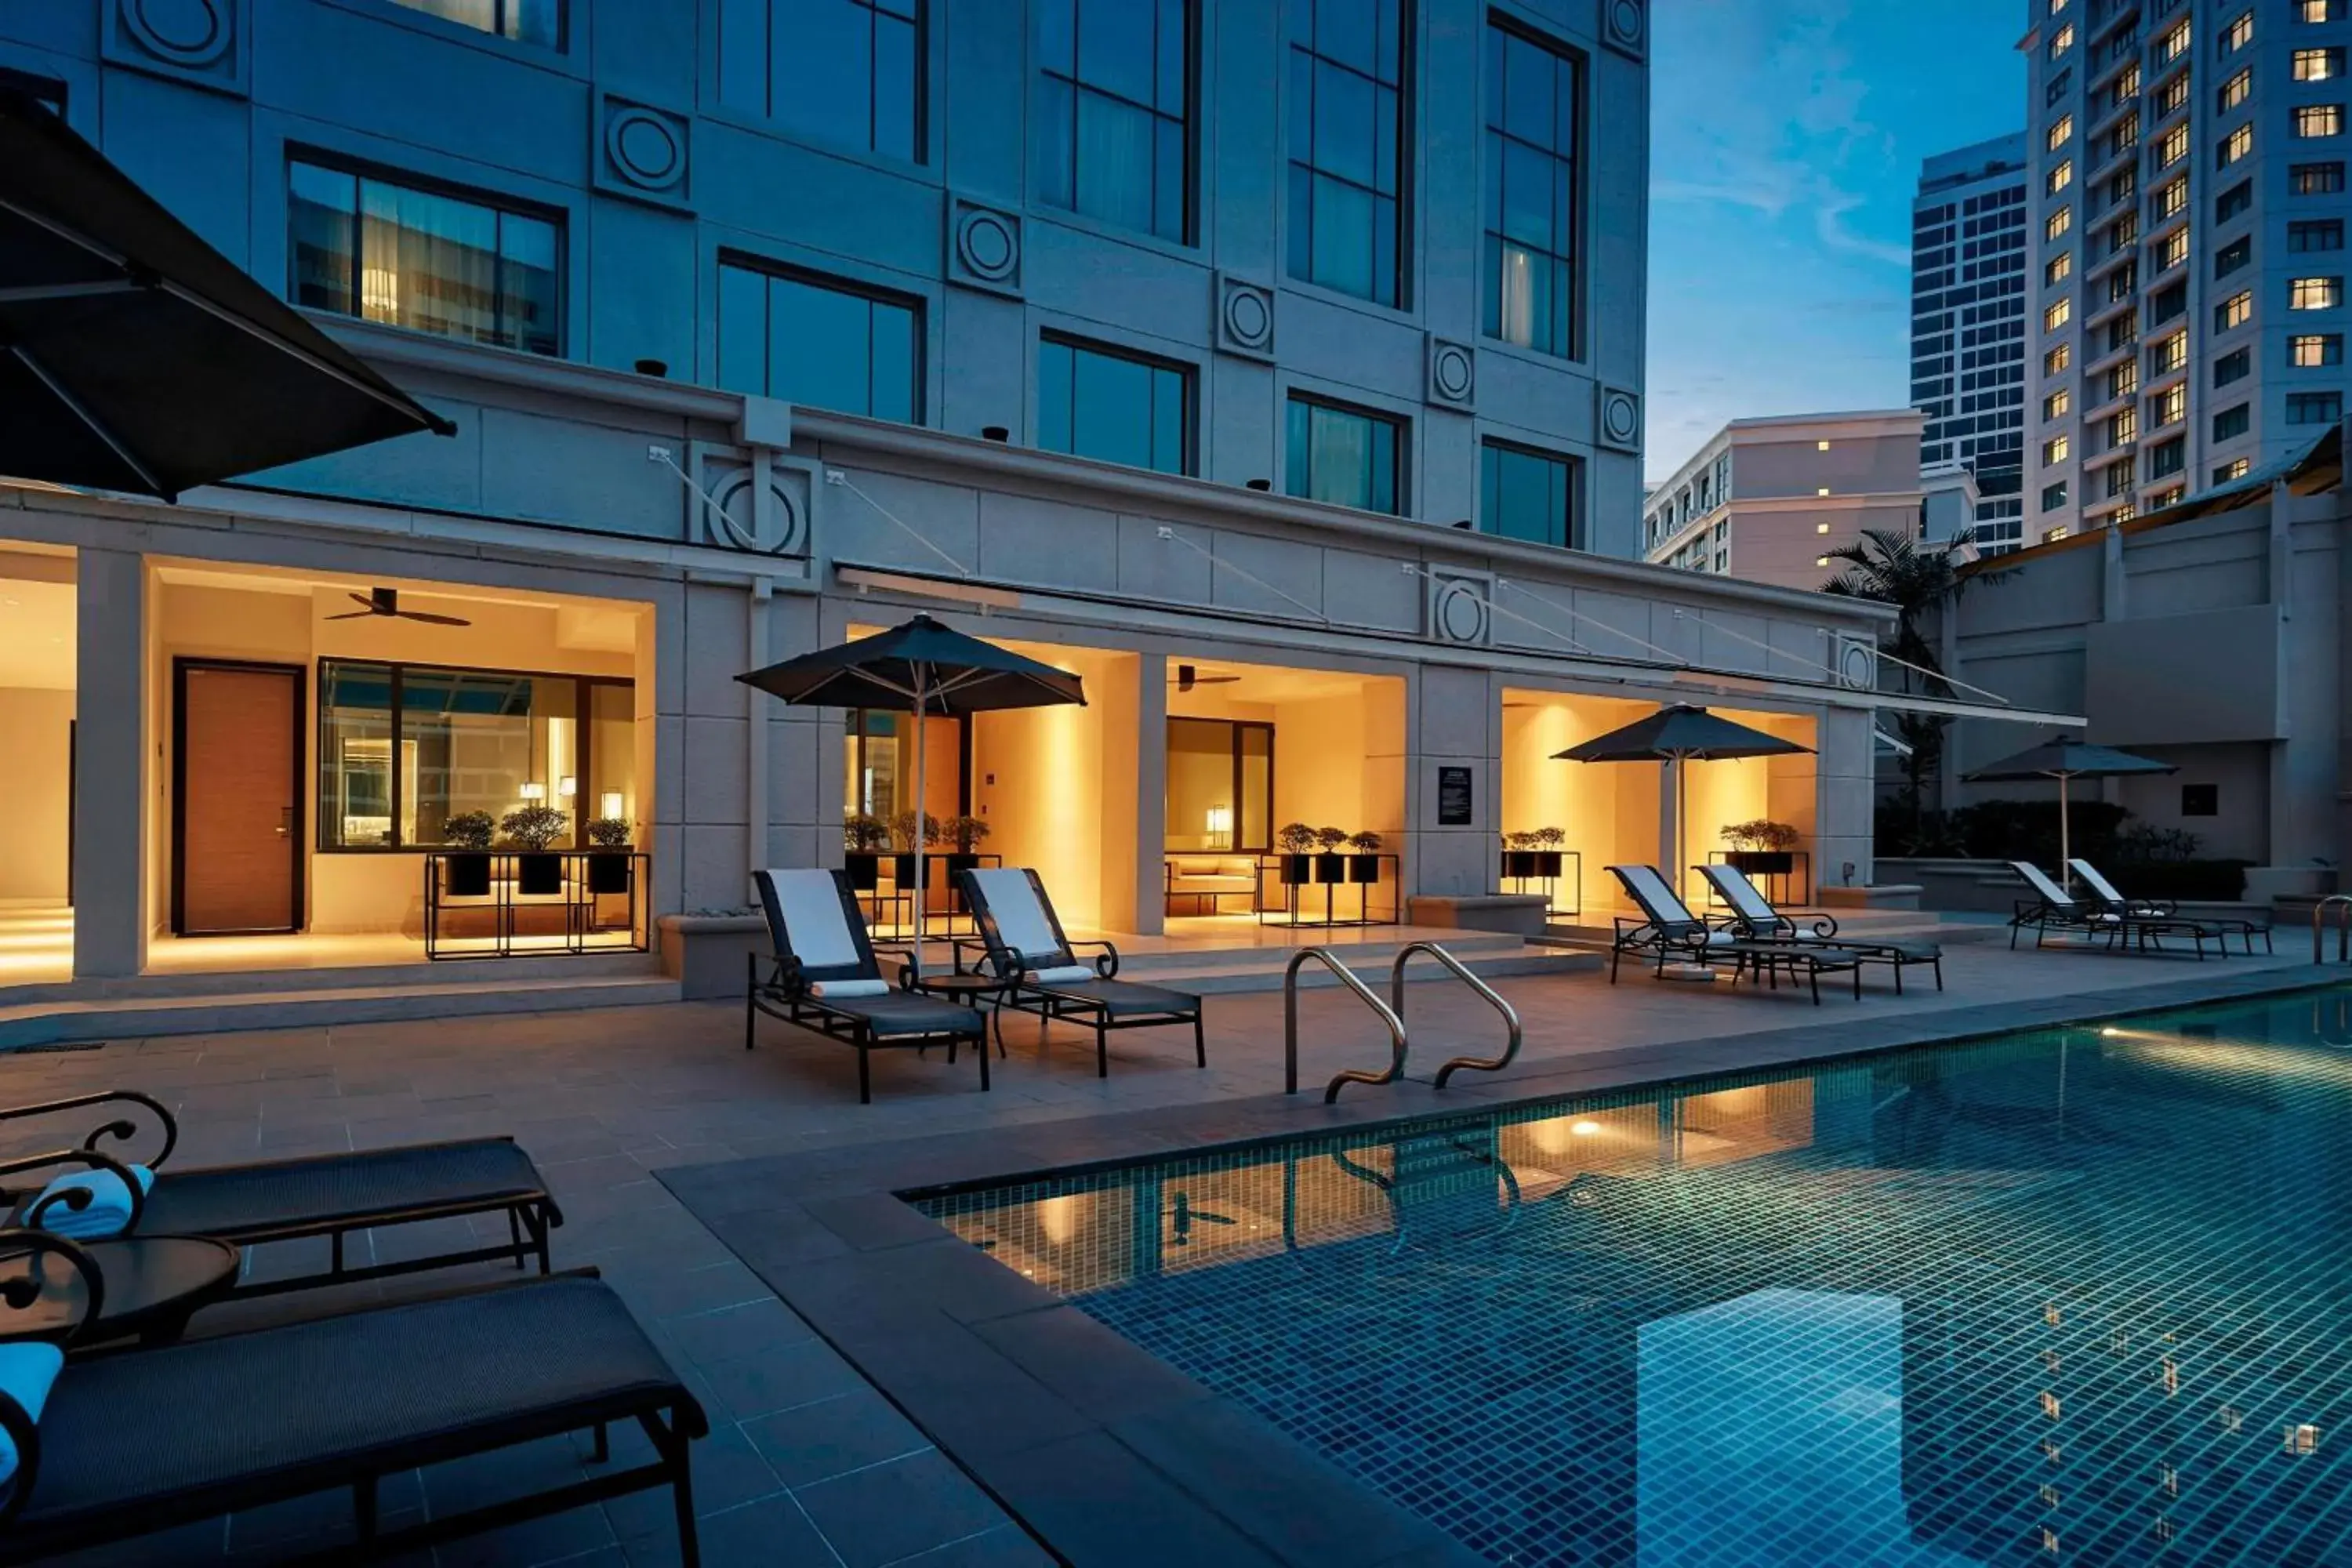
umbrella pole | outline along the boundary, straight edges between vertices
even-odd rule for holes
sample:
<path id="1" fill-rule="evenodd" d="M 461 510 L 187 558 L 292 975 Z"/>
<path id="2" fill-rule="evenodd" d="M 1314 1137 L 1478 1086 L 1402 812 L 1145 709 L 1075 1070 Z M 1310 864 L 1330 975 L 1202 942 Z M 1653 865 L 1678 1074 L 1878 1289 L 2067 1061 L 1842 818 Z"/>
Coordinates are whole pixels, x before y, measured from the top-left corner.
<path id="1" fill-rule="evenodd" d="M 924 979 L 923 960 L 924 919 L 927 884 L 926 725 L 925 721 L 927 667 L 919 663 L 914 667 L 915 729 L 915 887 L 913 897 L 913 972 L 918 984 Z"/>
<path id="2" fill-rule="evenodd" d="M 2058 868 L 2061 891 L 2071 891 L 2070 814 L 2068 794 L 2068 775 L 2062 773 L 2057 774 L 2061 839 L 2061 858 Z"/>

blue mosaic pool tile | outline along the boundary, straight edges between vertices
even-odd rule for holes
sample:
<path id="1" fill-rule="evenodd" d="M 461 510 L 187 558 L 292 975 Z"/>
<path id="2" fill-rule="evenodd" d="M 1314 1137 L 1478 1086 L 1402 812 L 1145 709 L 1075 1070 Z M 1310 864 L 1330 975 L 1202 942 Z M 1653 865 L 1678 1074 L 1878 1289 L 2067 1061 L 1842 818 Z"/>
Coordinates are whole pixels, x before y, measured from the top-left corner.
<path id="1" fill-rule="evenodd" d="M 1793 1564 L 2352 1564 L 2352 995 L 2333 992 L 2100 1028 L 2078 1028 L 1483 1117 L 925 1199 L 929 1213 L 1140 1345 L 1264 1416 L 1496 1563 L 1759 1568 Z"/>

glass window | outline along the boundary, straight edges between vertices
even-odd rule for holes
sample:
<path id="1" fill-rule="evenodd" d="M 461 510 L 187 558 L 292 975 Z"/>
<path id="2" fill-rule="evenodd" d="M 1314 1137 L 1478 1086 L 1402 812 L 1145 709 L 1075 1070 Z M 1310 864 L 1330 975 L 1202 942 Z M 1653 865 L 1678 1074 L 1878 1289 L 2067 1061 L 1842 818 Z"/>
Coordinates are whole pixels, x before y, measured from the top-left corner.
<path id="1" fill-rule="evenodd" d="M 2293 164 L 2290 170 L 2290 187 L 2294 195 L 2333 194 L 2345 189 L 2345 165 L 2342 162 Z"/>
<path id="2" fill-rule="evenodd" d="M 1190 238 L 1192 74 L 1192 19 L 1189 0 L 1040 0 L 1036 15 L 1039 67 L 1030 132 L 1037 191 L 1044 203 L 1181 244 Z"/>
<path id="3" fill-rule="evenodd" d="M 2217 167 L 2226 168 L 2248 155 L 2252 148 L 2253 127 L 2250 122 L 2237 127 L 2216 149 Z"/>
<path id="4" fill-rule="evenodd" d="M 2061 26 L 2052 37 L 2048 47 L 2048 57 L 2053 60 L 2069 49 L 2074 41 L 2075 32 L 2072 23 Z"/>
<path id="5" fill-rule="evenodd" d="M 2223 224 L 2250 210 L 2252 205 L 2252 180 L 2242 180 L 2217 196 L 2215 206 L 2215 222 Z"/>
<path id="6" fill-rule="evenodd" d="M 2073 167 L 2071 159 L 2063 159 L 2048 171 L 2045 177 L 2045 195 L 2057 195 L 2069 187 L 2073 180 Z"/>
<path id="7" fill-rule="evenodd" d="M 2191 230 L 2184 226 L 2166 237 L 2157 247 L 2157 268 L 2161 272 L 2182 265 L 2188 257 L 2190 247 Z"/>
<path id="8" fill-rule="evenodd" d="M 2334 309 L 2342 302 L 2343 279 L 2332 277 L 2293 278 L 2290 281 L 2290 308 L 2298 310 Z"/>
<path id="9" fill-rule="evenodd" d="M 298 160 L 289 164 L 289 296 L 299 305 L 451 338 L 551 355 L 561 353 L 560 289 L 561 228 L 548 218 Z"/>
<path id="10" fill-rule="evenodd" d="M 2343 418 L 2343 394 L 2332 392 L 2289 394 L 2286 400 L 2285 422 L 2291 426 L 2336 423 Z"/>
<path id="11" fill-rule="evenodd" d="M 1409 166 L 1404 79 L 1405 40 L 1412 35 L 1404 0 L 1297 0 L 1290 53 L 1288 268 L 1291 276 L 1391 306 L 1401 304 L 1402 263 L 1408 246 L 1401 218 L 1402 170 Z"/>
<path id="12" fill-rule="evenodd" d="M 2289 225 L 2288 247 L 2291 252 L 2337 251 L 2344 247 L 2345 224 L 2341 218 L 2294 222 Z"/>
<path id="13" fill-rule="evenodd" d="M 2150 399 L 2151 424 L 2159 428 L 2185 419 L 2186 401 L 2186 383 L 2168 387 Z"/>
<path id="14" fill-rule="evenodd" d="M 2174 437 L 2149 448 L 2149 478 L 2153 479 L 2180 471 L 2185 461 L 2185 437 Z"/>
<path id="15" fill-rule="evenodd" d="M 1275 726 L 1270 723 L 1171 716 L 1167 721 L 1164 847 L 1173 853 L 1264 853 L 1271 848 Z"/>
<path id="16" fill-rule="evenodd" d="M 2244 477 L 2250 470 L 2251 464 L 2249 458 L 2242 457 L 2213 468 L 2211 481 L 2216 486 L 2231 482 Z"/>
<path id="17" fill-rule="evenodd" d="M 2344 106 L 2340 104 L 2298 106 L 2294 111 L 2294 134 L 2299 138 L 2310 139 L 2333 137 L 2343 133 Z"/>
<path id="18" fill-rule="evenodd" d="M 2221 51 L 2225 55 L 2233 53 L 2244 47 L 2252 40 L 2253 30 L 2253 12 L 2250 9 L 2232 19 L 2224 28 L 2221 39 Z"/>
<path id="19" fill-rule="evenodd" d="M 392 0 L 395 4 L 474 29 L 520 41 L 554 47 L 562 43 L 562 0 Z"/>
<path id="20" fill-rule="evenodd" d="M 2251 236 L 2241 236 L 2214 253 L 2214 268 L 2216 278 L 2226 276 L 2249 265 L 2252 259 L 2252 240 Z"/>
<path id="21" fill-rule="evenodd" d="M 2185 17 L 2180 23 L 2159 38 L 2157 45 L 2158 63 L 2169 63 L 2186 51 L 2190 41 L 2190 26 Z"/>
<path id="22" fill-rule="evenodd" d="M 2154 222 L 2160 223 L 2184 211 L 2188 202 L 2188 179 L 2184 176 L 2174 180 L 2153 193 L 2150 201 Z"/>
<path id="23" fill-rule="evenodd" d="M 2232 384 L 2251 374 L 2251 350 L 2242 347 L 2219 357 L 2213 362 L 2213 384 L 2218 387 Z"/>
<path id="24" fill-rule="evenodd" d="M 2071 454 L 2070 437 L 2060 436 L 2043 443 L 2042 455 L 2043 466 L 2052 466 L 2067 461 Z"/>
<path id="25" fill-rule="evenodd" d="M 723 261 L 719 269 L 719 384 L 727 390 L 766 395 L 810 406 L 907 423 L 920 422 L 920 307 L 915 302 L 811 277 L 774 272 Z"/>
<path id="26" fill-rule="evenodd" d="M 2067 371 L 2071 364 L 2071 344 L 2063 343 L 2049 351 L 2043 357 L 2043 369 L 2045 376 L 2055 376 Z"/>
<path id="27" fill-rule="evenodd" d="M 2345 75 L 2345 51 L 2342 47 L 2296 48 L 2292 57 L 2292 76 L 2295 80 L 2320 80 L 2336 79 Z"/>
<path id="28" fill-rule="evenodd" d="M 2137 438 L 2137 416 L 2136 408 L 2126 407 L 2109 416 L 2106 433 L 2108 448 L 2131 443 Z"/>
<path id="29" fill-rule="evenodd" d="M 1484 150 L 1485 275 L 1484 327 L 1487 335 L 1566 358 L 1577 352 L 1580 198 L 1578 161 L 1581 84 L 1579 59 L 1517 30 L 1491 21 L 1486 32 L 1485 89 L 1486 122 Z"/>
<path id="30" fill-rule="evenodd" d="M 2343 19 L 2346 14 L 2346 0 L 2295 0 L 2295 12 L 2297 20 L 2304 23 L 2321 23 Z"/>
<path id="31" fill-rule="evenodd" d="M 1190 472 L 1191 426 L 1191 374 L 1181 366 L 1073 340 L 1045 337 L 1039 347 L 1038 443 L 1045 449 L 1170 473 Z"/>
<path id="32" fill-rule="evenodd" d="M 923 160 L 924 0 L 719 0 L 719 99 L 727 106 L 762 117 L 809 138 L 914 161 Z"/>
<path id="33" fill-rule="evenodd" d="M 2055 331 L 2068 323 L 2072 315 L 2072 302 L 2070 299 L 2063 298 L 2045 308 L 2042 329 L 2046 331 Z"/>
<path id="34" fill-rule="evenodd" d="M 2252 297 L 2250 292 L 2242 290 L 2215 306 L 2215 327 L 2217 331 L 2228 331 L 2249 320 L 2252 312 Z"/>
<path id="35" fill-rule="evenodd" d="M 2343 363 L 2343 338 L 2340 333 L 2298 335 L 2290 339 L 2291 363 L 2297 367 L 2312 367 L 2334 365 Z"/>
<path id="36" fill-rule="evenodd" d="M 2163 374 L 2180 369 L 2187 362 L 2187 333 L 2183 331 L 2172 333 L 2152 344 L 2147 352 L 2151 374 Z"/>
<path id="37" fill-rule="evenodd" d="M 1483 531 L 1505 537 L 1561 546 L 1574 546 L 1579 542 L 1575 524 L 1574 469 L 1572 460 L 1489 440 L 1481 447 L 1480 527 Z"/>
<path id="38" fill-rule="evenodd" d="M 1292 395 L 1287 405 L 1286 490 L 1290 495 L 1369 510 L 1393 513 L 1400 512 L 1400 420 Z"/>
<path id="39" fill-rule="evenodd" d="M 2242 403 L 2214 414 L 2211 421 L 2212 439 L 2217 442 L 2231 439 L 2246 434 L 2251 426 L 2251 413 L 2249 405 Z"/>
<path id="40" fill-rule="evenodd" d="M 2173 127 L 2160 139 L 2156 152 L 2155 167 L 2158 169 L 2166 168 L 2186 157 L 2189 142 L 2189 127 L 2184 123 Z"/>
<path id="41" fill-rule="evenodd" d="M 2251 94 L 2252 67 L 2244 67 L 2230 77 L 2222 85 L 2218 93 L 2217 112 L 2226 113 L 2244 101 Z"/>
<path id="42" fill-rule="evenodd" d="M 435 848 L 447 841 L 447 822 L 457 815 L 481 811 L 499 820 L 527 805 L 545 805 L 565 813 L 566 830 L 554 847 L 581 847 L 583 822 L 600 816 L 635 819 L 633 683 L 602 678 L 481 670 L 329 658 L 320 664 L 318 847 L 323 850 Z"/>
<path id="43" fill-rule="evenodd" d="M 2057 419 L 2067 416 L 2071 407 L 2071 395 L 2070 390 L 2063 387 L 2044 397 L 2042 414 L 2045 421 Z"/>
<path id="44" fill-rule="evenodd" d="M 2158 89 L 2157 96 L 2157 113 L 2159 118 L 2179 110 L 2187 104 L 2190 89 L 2189 72 L 2183 70 L 2171 78 Z"/>
<path id="45" fill-rule="evenodd" d="M 2040 498 L 2040 509 L 2045 511 L 2063 509 L 2067 503 L 2067 483 L 2062 480 L 2044 486 Z"/>
<path id="46" fill-rule="evenodd" d="M 2074 121 L 2071 113 L 2063 116 L 2048 128 L 2045 138 L 2046 151 L 2055 153 L 2071 138 L 2074 129 Z"/>
<path id="47" fill-rule="evenodd" d="M 2103 488 L 2103 499 L 2112 499 L 2130 494 L 2136 481 L 2136 458 L 2129 455 L 2100 470 L 2099 476 Z"/>
<path id="48" fill-rule="evenodd" d="M 2061 253 L 2044 266 L 2045 286 L 2053 286 L 2072 275 L 2073 268 L 2073 252 L 2067 251 Z"/>
<path id="49" fill-rule="evenodd" d="M 2072 228 L 2071 205 L 2063 205 L 2050 214 L 2045 223 L 2045 241 L 2054 241 L 2063 237 Z"/>

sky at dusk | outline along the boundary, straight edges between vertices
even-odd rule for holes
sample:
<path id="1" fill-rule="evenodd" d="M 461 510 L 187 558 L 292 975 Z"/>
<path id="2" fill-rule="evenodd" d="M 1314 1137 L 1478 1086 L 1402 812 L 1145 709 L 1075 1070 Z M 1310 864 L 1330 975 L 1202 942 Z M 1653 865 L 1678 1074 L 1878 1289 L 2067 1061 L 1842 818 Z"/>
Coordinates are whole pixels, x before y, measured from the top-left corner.
<path id="1" fill-rule="evenodd" d="M 1906 405 L 1908 400 L 1909 209 L 1923 157 L 2023 127 L 2024 66 L 2013 46 L 2027 26 L 2024 0 L 1946 0 L 1924 6 L 1888 0 L 1655 0 L 1651 8 L 1653 121 L 1645 469 L 1664 478 L 1730 417 Z"/>

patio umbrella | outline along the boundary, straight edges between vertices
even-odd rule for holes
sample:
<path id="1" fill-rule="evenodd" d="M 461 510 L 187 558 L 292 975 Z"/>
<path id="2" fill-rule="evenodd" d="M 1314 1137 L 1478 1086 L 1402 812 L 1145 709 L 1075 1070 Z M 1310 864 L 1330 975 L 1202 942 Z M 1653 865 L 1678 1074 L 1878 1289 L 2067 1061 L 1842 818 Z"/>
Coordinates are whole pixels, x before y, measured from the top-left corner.
<path id="1" fill-rule="evenodd" d="M 2177 772 L 2176 765 L 2116 749 L 2067 739 L 2062 735 L 1963 775 L 1963 782 L 1980 783 L 2055 779 L 2058 785 L 2061 848 L 2059 870 L 2062 888 L 2071 884 L 2069 782 L 2075 778 L 2098 778 Z"/>
<path id="2" fill-rule="evenodd" d="M 456 427 L 404 395 L 184 226 L 68 126 L 27 95 L 0 87 L 0 474 L 48 482 L 152 495 L 168 500 L 196 486 L 420 430 L 451 434 Z"/>
<path id="3" fill-rule="evenodd" d="M 915 716 L 915 973 L 922 976 L 923 904 L 926 881 L 925 737 L 922 718 L 1085 702 L 1080 677 L 950 628 L 922 613 L 896 627 L 854 642 L 817 650 L 736 678 L 790 704 L 908 712 Z"/>
<path id="4" fill-rule="evenodd" d="M 1688 761 L 1740 758 L 1811 752 L 1812 749 L 1717 715 L 1696 705 L 1668 705 L 1634 722 L 1555 754 L 1555 759 L 1586 763 L 1658 762 L 1662 764 L 1663 804 L 1660 847 L 1662 866 L 1679 891 L 1685 881 L 1681 851 L 1683 764 Z"/>

